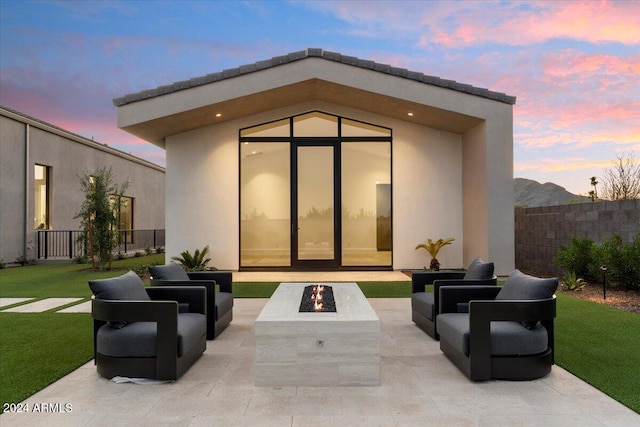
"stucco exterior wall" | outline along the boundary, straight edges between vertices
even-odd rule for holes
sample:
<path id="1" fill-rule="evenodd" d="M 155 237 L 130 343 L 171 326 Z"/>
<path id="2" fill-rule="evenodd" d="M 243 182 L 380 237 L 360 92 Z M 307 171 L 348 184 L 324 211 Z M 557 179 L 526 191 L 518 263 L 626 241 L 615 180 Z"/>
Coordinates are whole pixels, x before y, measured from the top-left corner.
<path id="1" fill-rule="evenodd" d="M 18 255 L 23 253 L 25 244 L 29 247 L 35 247 L 34 213 L 34 164 L 50 166 L 49 196 L 50 200 L 50 230 L 79 230 L 79 220 L 73 218 L 81 206 L 84 196 L 81 190 L 78 176 L 102 167 L 111 167 L 115 183 L 130 182 L 125 196 L 134 198 L 133 224 L 135 229 L 163 229 L 165 216 L 164 201 L 164 169 L 125 154 L 106 151 L 91 141 L 78 142 L 79 137 L 57 129 L 54 133 L 44 124 L 40 127 L 22 122 L 19 117 L 0 116 L 2 143 L 2 166 L 1 171 L 0 228 L 2 235 L 0 246 L 0 259 L 12 263 Z M 26 135 L 28 126 L 28 151 Z M 28 207 L 25 215 L 25 200 Z M 34 258 L 33 252 L 27 255 Z"/>
<path id="2" fill-rule="evenodd" d="M 454 237 L 455 243 L 444 248 L 438 257 L 444 267 L 465 267 L 476 255 L 495 262 L 497 274 L 507 274 L 514 269 L 513 174 L 513 105 L 515 98 L 447 81 L 434 84 L 407 71 L 346 57 L 339 61 L 333 54 L 321 58 L 316 48 L 293 55 L 278 58 L 139 93 L 118 101 L 118 126 L 167 150 L 167 197 L 175 198 L 177 205 L 167 207 L 168 251 L 173 253 L 206 245 L 217 245 L 214 262 L 220 268 L 238 268 L 238 129 L 313 110 L 317 110 L 393 128 L 393 268 L 398 269 L 420 268 L 428 262 L 428 255 L 413 248 L 427 238 Z M 199 189 L 185 189 L 184 185 L 197 185 Z"/>
<path id="3" fill-rule="evenodd" d="M 239 184 L 238 129 L 313 110 L 318 110 L 392 128 L 393 132 L 392 155 L 393 226 L 393 269 L 421 268 L 429 261 L 425 251 L 415 251 L 415 246 L 428 238 L 455 237 L 456 242 L 442 250 L 439 259 L 444 266 L 463 267 L 462 188 L 462 136 L 323 102 L 308 102 L 226 123 L 172 136 L 166 139 L 167 161 L 166 187 L 167 197 L 167 255 L 172 256 L 186 249 L 191 251 L 209 244 L 212 255 L 212 264 L 219 268 L 239 269 Z"/>

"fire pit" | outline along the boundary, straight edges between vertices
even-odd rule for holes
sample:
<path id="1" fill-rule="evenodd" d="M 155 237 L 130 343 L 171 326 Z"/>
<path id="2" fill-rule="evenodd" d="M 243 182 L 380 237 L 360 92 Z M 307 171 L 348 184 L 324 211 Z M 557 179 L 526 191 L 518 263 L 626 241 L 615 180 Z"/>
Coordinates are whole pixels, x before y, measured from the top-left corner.
<path id="1" fill-rule="evenodd" d="M 336 312 L 336 307 L 332 287 L 327 285 L 317 284 L 305 287 L 301 301 L 299 312 Z"/>
<path id="2" fill-rule="evenodd" d="M 255 323 L 256 354 L 255 365 L 255 386 L 280 387 L 298 386 L 307 387 L 364 386 L 379 386 L 381 382 L 380 361 L 380 320 L 356 283 L 311 284 L 307 283 L 281 283 L 264 307 Z M 338 310 L 319 312 L 313 309 L 309 312 L 301 310 L 304 299 L 311 307 L 318 303 L 318 293 L 321 289 L 323 309 L 327 308 L 330 293 Z M 315 300 L 311 299 L 314 286 L 316 290 Z"/>

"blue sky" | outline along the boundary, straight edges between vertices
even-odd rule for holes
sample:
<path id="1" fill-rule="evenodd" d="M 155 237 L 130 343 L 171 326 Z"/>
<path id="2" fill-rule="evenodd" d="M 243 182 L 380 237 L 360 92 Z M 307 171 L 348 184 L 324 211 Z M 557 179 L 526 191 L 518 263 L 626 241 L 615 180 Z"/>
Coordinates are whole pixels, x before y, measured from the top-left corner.
<path id="1" fill-rule="evenodd" d="M 560 184 L 573 193 L 585 194 L 591 189 L 589 180 L 611 166 L 618 156 L 630 154 L 640 157 L 640 2 L 636 1 L 365 1 L 98 1 L 32 1 L 0 0 L 0 104 L 163 165 L 165 152 L 118 129 L 113 98 L 300 50 L 316 47 L 494 90 L 518 97 L 514 110 L 514 176 Z"/>

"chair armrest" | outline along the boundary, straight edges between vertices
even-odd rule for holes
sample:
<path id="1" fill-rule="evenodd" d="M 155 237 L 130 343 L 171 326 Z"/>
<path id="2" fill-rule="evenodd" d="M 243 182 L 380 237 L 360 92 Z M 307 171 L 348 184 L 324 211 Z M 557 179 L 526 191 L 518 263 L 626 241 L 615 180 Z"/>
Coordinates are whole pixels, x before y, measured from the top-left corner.
<path id="1" fill-rule="evenodd" d="M 462 303 L 468 303 L 472 300 L 494 300 L 501 288 L 501 287 L 490 285 L 478 285 L 474 286 L 441 286 L 439 289 L 439 313 L 457 313 L 457 304 Z"/>
<path id="2" fill-rule="evenodd" d="M 92 299 L 92 317 L 98 321 L 118 321 L 135 322 L 140 321 L 157 322 L 156 357 L 156 372 L 166 372 L 171 376 L 175 376 L 176 366 L 175 362 L 177 354 L 178 301 L 137 301 Z M 94 354 L 97 354 L 96 339 L 97 330 L 94 329 Z"/>
<path id="3" fill-rule="evenodd" d="M 556 315 L 556 295 L 551 298 L 539 300 L 513 300 L 469 301 L 469 352 L 472 364 L 479 379 L 490 379 L 491 339 L 491 321 L 530 321 L 539 320 L 547 327 L 549 347 L 553 347 L 554 338 L 553 319 Z"/>
<path id="4" fill-rule="evenodd" d="M 168 300 L 175 301 L 179 303 L 187 303 L 189 306 L 189 312 L 196 313 L 207 314 L 206 298 L 207 294 L 206 288 L 202 286 L 157 286 L 146 288 L 146 290 L 152 300 Z"/>
<path id="5" fill-rule="evenodd" d="M 95 320 L 108 321 L 137 322 L 143 321 L 150 322 L 174 322 L 177 326 L 178 302 L 169 300 L 161 301 L 119 300 L 106 300 L 94 298 L 92 301 L 92 316 Z"/>
<path id="6" fill-rule="evenodd" d="M 188 276 L 193 280 L 214 280 L 219 286 L 221 292 L 227 292 L 232 293 L 232 271 L 199 271 L 197 272 L 187 272 Z"/>
<path id="7" fill-rule="evenodd" d="M 467 272 L 463 270 L 457 271 L 452 270 L 428 271 L 416 270 L 418 271 L 412 271 L 412 293 L 421 292 L 425 292 L 425 286 L 431 284 L 436 280 L 457 279 L 462 279 Z"/>
<path id="8" fill-rule="evenodd" d="M 450 279 L 444 280 L 436 280 L 433 282 L 434 302 L 435 315 L 440 314 L 440 288 L 446 286 L 497 286 L 497 277 L 493 276 L 491 279 L 477 280 Z"/>

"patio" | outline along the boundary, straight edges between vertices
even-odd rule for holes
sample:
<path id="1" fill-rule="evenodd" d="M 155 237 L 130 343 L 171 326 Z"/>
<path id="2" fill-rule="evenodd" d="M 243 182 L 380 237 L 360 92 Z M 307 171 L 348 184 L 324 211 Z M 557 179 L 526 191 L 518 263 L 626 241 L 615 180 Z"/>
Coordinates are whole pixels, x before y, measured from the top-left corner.
<path id="1" fill-rule="evenodd" d="M 640 424 L 640 416 L 557 366 L 544 379 L 528 382 L 496 381 L 472 384 L 440 352 L 438 344 L 410 321 L 410 302 L 408 298 L 369 300 L 381 321 L 382 386 L 376 387 L 255 387 L 254 382 L 255 343 L 254 323 L 267 299 L 235 299 L 234 321 L 218 339 L 208 342 L 207 352 L 178 382 L 159 385 L 116 384 L 99 377 L 92 361 L 28 399 L 30 409 L 35 404 L 72 404 L 72 411 L 64 413 L 5 413 L 0 418 L 1 424 L 16 426 L 59 425 L 71 426 L 158 425 L 194 426 L 217 425 L 285 426 L 348 425 L 410 425 L 573 426 L 628 426 Z M 361 272 L 357 273 L 234 273 L 234 281 L 301 281 L 406 280 L 399 272 Z"/>

